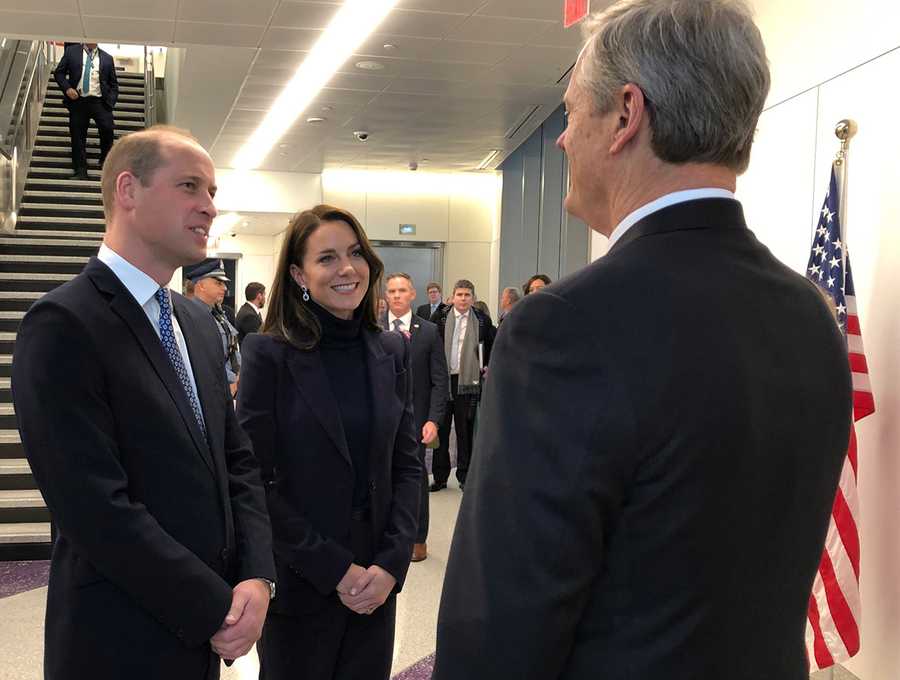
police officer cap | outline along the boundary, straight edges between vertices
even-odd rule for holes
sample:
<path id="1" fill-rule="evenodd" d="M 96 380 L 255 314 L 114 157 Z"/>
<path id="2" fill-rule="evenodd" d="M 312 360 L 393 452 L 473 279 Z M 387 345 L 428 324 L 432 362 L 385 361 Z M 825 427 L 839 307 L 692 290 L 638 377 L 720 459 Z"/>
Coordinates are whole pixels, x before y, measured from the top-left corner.
<path id="1" fill-rule="evenodd" d="M 209 258 L 200 263 L 184 269 L 184 276 L 193 282 L 196 283 L 205 278 L 212 277 L 224 282 L 230 281 L 226 274 L 223 261 L 216 258 Z"/>

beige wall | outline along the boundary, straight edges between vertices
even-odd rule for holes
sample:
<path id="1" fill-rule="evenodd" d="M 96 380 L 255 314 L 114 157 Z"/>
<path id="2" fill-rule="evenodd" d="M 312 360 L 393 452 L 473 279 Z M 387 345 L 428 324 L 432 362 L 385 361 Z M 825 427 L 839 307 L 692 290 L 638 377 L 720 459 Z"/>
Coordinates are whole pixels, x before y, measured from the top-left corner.
<path id="1" fill-rule="evenodd" d="M 497 268 L 492 264 L 499 236 L 499 176 L 492 174 L 444 174 L 421 172 L 327 171 L 321 176 L 324 201 L 348 209 L 362 221 L 370 238 L 377 240 L 437 242 L 444 243 L 443 283 L 446 289 L 460 278 L 470 279 L 475 285 L 478 296 L 486 301 L 491 309 L 497 308 Z M 414 236 L 400 235 L 399 224 L 415 224 L 417 232 Z"/>
<path id="2" fill-rule="evenodd" d="M 777 257 L 799 272 L 805 268 L 815 221 L 826 190 L 831 161 L 839 145 L 832 131 L 839 120 L 850 117 L 858 122 L 860 132 L 851 144 L 845 242 L 849 245 L 862 330 L 877 412 L 858 423 L 861 560 L 862 648 L 859 655 L 844 665 L 864 680 L 896 680 L 900 666 L 900 546 L 896 519 L 900 513 L 900 428 L 896 424 L 900 406 L 900 327 L 897 312 L 900 307 L 900 206 L 894 197 L 900 182 L 900 135 L 895 114 L 900 108 L 900 94 L 894 84 L 900 71 L 900 50 L 883 54 L 900 46 L 900 10 L 885 0 L 861 0 L 851 5 L 798 0 L 788 3 L 759 0 L 755 3 L 773 71 L 773 90 L 769 109 L 762 115 L 749 172 L 739 180 L 738 191 L 752 229 Z"/>

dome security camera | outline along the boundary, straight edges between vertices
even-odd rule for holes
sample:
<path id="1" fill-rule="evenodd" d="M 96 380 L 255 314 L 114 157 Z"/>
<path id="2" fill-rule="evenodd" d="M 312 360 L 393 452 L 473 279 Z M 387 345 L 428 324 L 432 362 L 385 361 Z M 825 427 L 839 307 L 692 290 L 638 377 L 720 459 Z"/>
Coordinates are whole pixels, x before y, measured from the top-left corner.
<path id="1" fill-rule="evenodd" d="M 353 133 L 357 140 L 364 142 L 368 140 L 370 132 L 363 130 L 358 130 L 353 132 Z"/>

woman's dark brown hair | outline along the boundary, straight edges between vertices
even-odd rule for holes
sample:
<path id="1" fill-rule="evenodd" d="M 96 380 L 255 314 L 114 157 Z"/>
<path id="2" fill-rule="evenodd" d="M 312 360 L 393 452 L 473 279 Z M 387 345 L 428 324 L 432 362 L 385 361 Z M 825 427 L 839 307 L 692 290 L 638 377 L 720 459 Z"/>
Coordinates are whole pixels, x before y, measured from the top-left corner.
<path id="1" fill-rule="evenodd" d="M 530 294 L 531 290 L 531 286 L 534 282 L 538 280 L 543 281 L 544 285 L 549 285 L 553 282 L 547 275 L 543 274 L 536 274 L 531 276 L 522 287 L 523 293 L 526 296 Z"/>
<path id="2" fill-rule="evenodd" d="M 279 256 L 265 320 L 261 331 L 281 339 L 302 350 L 311 350 L 316 348 L 321 338 L 322 330 L 319 320 L 302 299 L 302 291 L 289 273 L 292 264 L 302 268 L 309 237 L 325 222 L 339 221 L 347 224 L 356 235 L 364 258 L 369 265 L 369 279 L 368 288 L 360 306 L 364 326 L 372 330 L 380 331 L 376 316 L 377 292 L 380 288 L 384 265 L 372 247 L 361 224 L 350 212 L 328 205 L 318 205 L 312 209 L 297 213 L 291 220 L 286 231 Z"/>

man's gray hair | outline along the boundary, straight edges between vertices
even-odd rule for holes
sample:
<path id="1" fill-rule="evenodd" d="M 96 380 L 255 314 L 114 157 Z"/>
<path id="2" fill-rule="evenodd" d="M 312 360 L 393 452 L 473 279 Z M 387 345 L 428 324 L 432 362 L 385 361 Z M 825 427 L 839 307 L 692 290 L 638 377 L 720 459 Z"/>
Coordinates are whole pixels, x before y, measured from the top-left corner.
<path id="1" fill-rule="evenodd" d="M 510 302 L 517 302 L 520 298 L 519 291 L 517 287 L 509 287 L 504 288 L 501 295 L 508 295 Z"/>
<path id="2" fill-rule="evenodd" d="M 608 113 L 618 90 L 630 82 L 640 87 L 648 104 L 652 148 L 657 157 L 668 163 L 700 162 L 723 165 L 741 173 L 748 167 L 754 133 L 770 87 L 770 74 L 761 35 L 744 0 L 621 0 L 590 19 L 584 28 L 588 39 L 581 57 L 581 66 L 573 76 L 592 98 L 599 113 Z"/>

